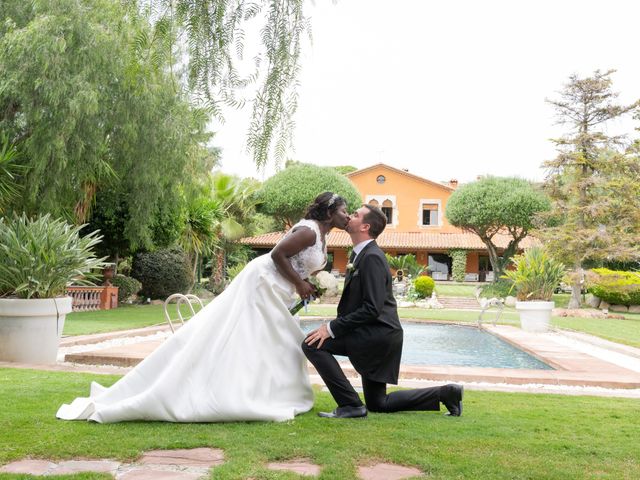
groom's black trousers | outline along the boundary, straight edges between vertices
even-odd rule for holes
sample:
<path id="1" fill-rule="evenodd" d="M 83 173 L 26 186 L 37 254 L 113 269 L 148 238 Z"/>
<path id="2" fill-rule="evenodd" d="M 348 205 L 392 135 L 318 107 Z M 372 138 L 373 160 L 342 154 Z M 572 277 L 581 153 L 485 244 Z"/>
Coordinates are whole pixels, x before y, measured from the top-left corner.
<path id="1" fill-rule="evenodd" d="M 315 348 L 317 344 L 310 346 L 303 342 L 302 349 L 308 359 L 321 377 L 339 406 L 361 406 L 362 402 L 359 396 L 346 377 L 333 355 L 339 355 L 348 356 L 343 339 L 328 338 L 320 349 Z M 386 389 L 386 383 L 376 381 L 362 377 L 362 384 L 367 409 L 373 412 L 391 412 L 415 410 L 440 410 L 440 396 L 442 387 L 434 387 L 419 389 L 395 391 L 387 394 Z"/>

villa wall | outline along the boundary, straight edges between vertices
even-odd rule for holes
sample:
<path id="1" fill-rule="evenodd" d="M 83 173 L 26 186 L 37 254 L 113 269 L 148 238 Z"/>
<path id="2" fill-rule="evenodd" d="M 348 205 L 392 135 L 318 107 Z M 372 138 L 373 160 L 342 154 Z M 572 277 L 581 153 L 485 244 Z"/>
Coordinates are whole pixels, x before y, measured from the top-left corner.
<path id="1" fill-rule="evenodd" d="M 394 209 L 394 222 L 388 225 L 387 229 L 400 232 L 406 232 L 425 231 L 437 233 L 445 233 L 462 232 L 457 228 L 452 226 L 447 222 L 444 213 L 448 199 L 454 189 L 444 185 L 424 179 L 400 170 L 381 164 L 354 172 L 348 176 L 360 192 L 365 203 L 373 197 L 381 204 L 386 200 L 390 200 Z M 422 217 L 422 207 L 420 203 L 425 200 L 439 205 L 439 224 L 435 226 L 427 226 L 421 225 Z M 385 177 L 384 183 L 380 184 L 376 179 L 381 175 Z"/>

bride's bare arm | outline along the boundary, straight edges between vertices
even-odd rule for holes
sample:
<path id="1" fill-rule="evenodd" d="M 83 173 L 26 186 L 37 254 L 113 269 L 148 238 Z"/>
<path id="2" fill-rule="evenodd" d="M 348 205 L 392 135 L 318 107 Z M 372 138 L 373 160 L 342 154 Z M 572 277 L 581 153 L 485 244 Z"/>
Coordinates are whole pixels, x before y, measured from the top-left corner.
<path id="1" fill-rule="evenodd" d="M 314 245 L 316 239 L 316 235 L 310 228 L 302 227 L 294 231 L 285 239 L 276 245 L 270 254 L 279 272 L 289 281 L 294 285 L 298 294 L 304 299 L 308 299 L 315 291 L 314 286 L 298 275 L 291 265 L 289 257 L 294 256 L 305 248 Z"/>

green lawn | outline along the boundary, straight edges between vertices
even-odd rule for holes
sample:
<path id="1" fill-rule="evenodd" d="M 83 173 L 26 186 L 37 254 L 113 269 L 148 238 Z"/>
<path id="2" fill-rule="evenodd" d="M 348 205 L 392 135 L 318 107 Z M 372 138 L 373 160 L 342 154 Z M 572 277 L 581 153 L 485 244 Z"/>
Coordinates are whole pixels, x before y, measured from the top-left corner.
<path id="1" fill-rule="evenodd" d="M 213 471 L 215 479 L 292 479 L 300 477 L 287 473 L 266 471 L 266 462 L 306 457 L 323 467 L 321 479 L 354 479 L 357 465 L 380 461 L 392 462 L 421 468 L 430 479 L 610 479 L 614 480 L 640 478 L 638 447 L 640 441 L 640 400 L 549 395 L 466 392 L 464 416 L 455 419 L 431 412 L 413 412 L 390 414 L 371 414 L 366 420 L 338 421 L 317 418 L 316 411 L 335 408 L 327 393 L 317 393 L 315 410 L 284 423 L 178 424 L 139 422 L 105 425 L 83 422 L 56 421 L 54 415 L 59 405 L 88 392 L 89 384 L 97 375 L 12 369 L 0 369 L 0 390 L 4 399 L 0 421 L 0 464 L 27 457 L 56 459 L 87 458 L 113 458 L 130 462 L 145 450 L 201 447 L 206 446 L 224 449 L 227 462 Z M 116 376 L 99 376 L 98 380 L 107 386 L 116 380 Z M 54 478 L 110 478 L 89 475 Z M 0 475 L 0 478 L 30 478 L 25 476 Z"/>
<path id="2" fill-rule="evenodd" d="M 478 285 L 474 285 L 450 282 L 436 282 L 435 287 L 436 294 L 439 296 L 450 297 L 456 297 L 475 298 L 475 291 Z"/>
<path id="3" fill-rule="evenodd" d="M 562 317 L 553 317 L 552 324 L 560 328 L 573 330 L 583 332 L 616 342 L 640 348 L 640 314 L 625 314 L 625 319 L 598 319 L 584 318 Z"/>
<path id="4" fill-rule="evenodd" d="M 138 328 L 160 324 L 166 324 L 163 305 L 122 305 L 115 309 L 85 312 L 75 312 L 67 315 L 64 328 L 64 335 L 80 335 Z M 178 319 L 175 303 L 168 309 L 172 319 Z M 190 311 L 187 306 L 183 304 L 181 311 L 185 319 L 190 316 Z M 194 307 L 196 311 L 200 308 Z"/>

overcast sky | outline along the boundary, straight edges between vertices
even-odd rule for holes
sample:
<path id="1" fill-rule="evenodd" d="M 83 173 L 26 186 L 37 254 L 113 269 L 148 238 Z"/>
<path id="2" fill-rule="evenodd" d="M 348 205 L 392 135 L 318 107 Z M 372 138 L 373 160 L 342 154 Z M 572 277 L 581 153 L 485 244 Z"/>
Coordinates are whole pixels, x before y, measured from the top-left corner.
<path id="1" fill-rule="evenodd" d="M 589 76 L 595 70 L 616 69 L 613 86 L 623 104 L 640 98 L 640 61 L 637 25 L 640 14 L 640 2 L 629 0 L 541 0 L 531 1 L 465 0 L 452 1 L 410 0 L 317 0 L 306 9 L 312 20 L 313 44 L 305 44 L 294 144 L 288 158 L 319 165 L 352 165 L 361 169 L 380 161 L 438 182 L 455 178 L 464 183 L 484 174 L 515 175 L 534 180 L 544 179 L 543 160 L 555 157 L 554 145 L 548 140 L 563 132 L 554 123 L 553 111 L 544 98 L 554 98 L 572 73 Z M 217 132 L 214 143 L 223 149 L 222 171 L 264 179 L 275 173 L 272 165 L 259 172 L 245 151 L 248 112 L 227 112 L 225 125 L 213 127 Z M 610 133 L 632 132 L 640 123 L 629 120 L 611 126 Z"/>

